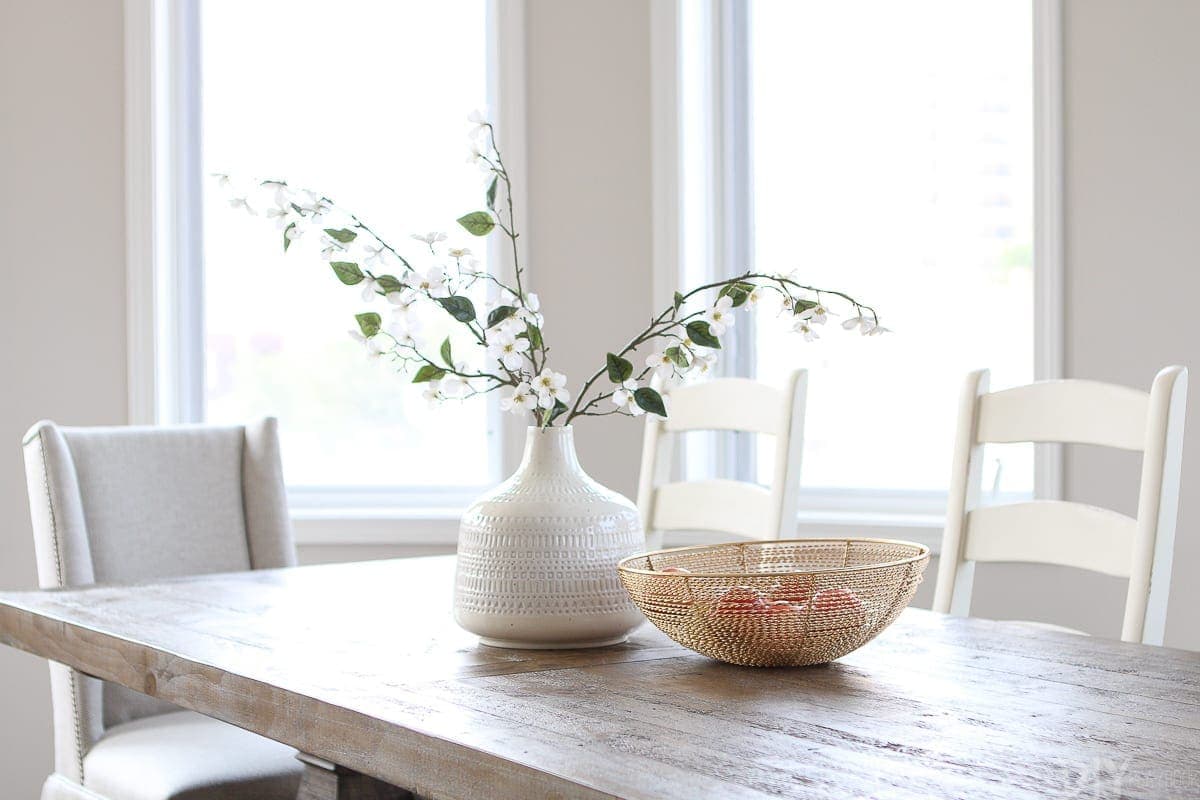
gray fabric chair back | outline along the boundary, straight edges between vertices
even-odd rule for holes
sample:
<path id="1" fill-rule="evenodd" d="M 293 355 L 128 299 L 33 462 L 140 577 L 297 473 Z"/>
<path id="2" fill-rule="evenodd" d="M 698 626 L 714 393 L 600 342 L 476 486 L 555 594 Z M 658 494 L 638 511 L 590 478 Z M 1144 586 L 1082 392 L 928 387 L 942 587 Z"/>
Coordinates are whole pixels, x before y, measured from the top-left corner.
<path id="1" fill-rule="evenodd" d="M 124 583 L 196 574 L 282 567 L 296 564 L 280 461 L 276 419 L 269 418 L 243 427 L 188 426 L 68 428 L 46 421 L 36 423 L 23 440 L 40 587 L 44 588 L 76 587 L 99 583 Z M 108 726 L 178 709 L 174 705 L 82 675 L 62 665 L 51 664 L 57 772 L 82 783 L 82 758 Z"/>

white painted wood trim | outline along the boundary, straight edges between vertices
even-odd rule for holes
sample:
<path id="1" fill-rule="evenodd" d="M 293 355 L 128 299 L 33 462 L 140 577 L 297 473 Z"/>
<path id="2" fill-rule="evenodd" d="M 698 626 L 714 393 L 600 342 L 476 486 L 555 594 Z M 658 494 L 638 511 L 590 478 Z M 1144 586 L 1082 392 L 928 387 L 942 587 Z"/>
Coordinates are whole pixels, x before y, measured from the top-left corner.
<path id="1" fill-rule="evenodd" d="M 664 307 L 671 302 L 679 281 L 680 269 L 680 152 L 679 11 L 678 0 L 661 0 L 650 4 L 650 21 L 651 43 L 650 53 L 652 218 L 652 304 L 654 308 Z"/>
<path id="2" fill-rule="evenodd" d="M 966 516 L 978 505 L 980 484 L 980 447 L 977 443 L 976 429 L 978 416 L 979 397 L 988 393 L 990 377 L 989 370 L 979 370 L 968 374 L 959 397 L 958 418 L 953 455 L 944 533 L 932 608 L 936 611 L 963 616 L 969 615 L 974 572 L 973 562 L 963 562 L 966 532 Z"/>
<path id="3" fill-rule="evenodd" d="M 1045 563 L 1090 570 L 1122 578 L 1130 577 L 1131 560 L 1138 523 L 1134 518 L 1103 508 L 1062 501 L 1035 501 L 978 508 L 967 514 L 967 532 L 963 558 L 968 561 Z"/>
<path id="4" fill-rule="evenodd" d="M 1033 0 L 1034 142 L 1034 377 L 1036 381 L 1064 378 L 1065 322 L 1065 266 L 1063 118 L 1063 45 L 1061 0 Z M 1035 497 L 1048 500 L 1061 499 L 1063 492 L 1063 445 L 1047 443 L 1035 445 L 1034 484 Z"/>
<path id="5" fill-rule="evenodd" d="M 807 370 L 800 369 L 793 372 L 790 377 L 779 412 L 775 449 L 775 461 L 771 486 L 772 498 L 771 502 L 772 516 L 770 527 L 778 538 L 789 538 L 797 516 L 802 465 L 807 393 Z"/>
<path id="6" fill-rule="evenodd" d="M 1179 499 L 1189 371 L 1182 366 L 1170 366 L 1159 372 L 1152 386 L 1139 494 L 1137 543 L 1134 551 L 1122 636 L 1123 640 L 1162 645 L 1165 634 L 1172 570 Z"/>
<path id="7" fill-rule="evenodd" d="M 781 417 L 791 409 L 786 407 L 784 393 L 774 387 L 745 378 L 721 378 L 675 388 L 670 394 L 671 411 L 663 426 L 668 433 L 698 430 L 719 430 L 744 431 L 774 435 L 781 431 Z"/>
<path id="8" fill-rule="evenodd" d="M 976 442 L 1057 442 L 1096 445 L 1138 451 L 1144 448 L 1150 395 L 1146 392 L 1124 386 L 1085 380 L 1060 380 L 1034 383 L 988 394 L 979 399 Z"/>
<path id="9" fill-rule="evenodd" d="M 528 167 L 526 81 L 526 0 L 489 0 L 488 9 L 488 93 L 500 144 L 505 155 L 506 168 L 518 192 L 513 198 L 515 215 L 522 235 L 517 239 L 517 249 L 521 262 L 526 268 L 526 284 L 536 284 L 536 272 L 529 269 L 530 220 L 528 210 Z M 497 394 L 483 398 L 489 405 L 489 427 L 496 431 L 500 441 L 492 450 L 493 470 L 499 479 L 514 472 L 521 460 L 525 431 L 524 420 L 500 411 Z M 501 275 L 507 282 L 512 280 L 515 268 L 509 247 L 493 247 Z"/>
<path id="10" fill-rule="evenodd" d="M 127 399 L 127 421 L 131 424 L 150 424 L 156 421 L 157 386 L 156 381 L 156 287 L 155 254 L 157 209 L 156 188 L 156 70 L 157 34 L 155 0 L 124 0 L 124 36 L 125 168 Z"/>
<path id="11" fill-rule="evenodd" d="M 658 531 L 691 530 L 719 531 L 723 534 L 758 539 L 774 538 L 778 530 L 772 528 L 771 492 L 758 485 L 729 480 L 715 479 L 703 481 L 669 483 L 656 487 L 653 514 L 648 520 L 648 528 Z"/>
<path id="12" fill-rule="evenodd" d="M 459 521 L 463 508 L 418 509 L 404 511 L 377 508 L 328 510 L 316 509 L 293 509 L 291 515 L 296 544 L 302 546 L 387 547 L 402 556 L 408 551 L 420 553 L 431 546 L 451 550 L 456 546 Z M 905 540 L 928 546 L 936 553 L 941 543 L 943 525 L 941 516 L 832 512 L 800 512 L 794 530 L 786 537 L 868 537 Z M 732 540 L 728 533 L 693 531 L 659 532 L 647 541 L 646 549 L 719 543 Z"/>

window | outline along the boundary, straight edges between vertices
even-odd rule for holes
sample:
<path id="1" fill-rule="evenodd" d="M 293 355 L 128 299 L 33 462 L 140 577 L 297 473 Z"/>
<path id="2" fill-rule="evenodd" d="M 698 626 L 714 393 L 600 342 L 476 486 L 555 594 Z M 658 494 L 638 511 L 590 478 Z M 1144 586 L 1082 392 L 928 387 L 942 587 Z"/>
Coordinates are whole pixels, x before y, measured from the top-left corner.
<path id="1" fill-rule="evenodd" d="M 755 311 L 752 325 L 739 324 L 724 370 L 781 385 L 789 371 L 802 367 L 810 371 L 801 506 L 808 511 L 861 510 L 934 515 L 942 513 L 960 384 L 970 369 L 991 367 L 993 389 L 1029 382 L 1049 371 L 1034 356 L 1038 281 L 1034 271 L 1035 207 L 1035 13 L 1033 4 L 994 0 L 963 4 L 949 0 L 733 3 L 719 1 L 677 4 L 680 271 L 688 283 L 753 265 L 762 272 L 799 270 L 809 283 L 843 289 L 878 308 L 894 335 L 867 340 L 830 327 L 816 344 L 800 347 L 770 312 Z M 1035 489 L 1033 447 L 1013 445 L 990 450 L 988 483 L 997 495 L 1030 496 Z M 770 473 L 773 442 L 728 442 L 723 450 L 742 479 Z"/>
<path id="2" fill-rule="evenodd" d="M 359 0 L 332 5 L 311 0 L 258 0 L 253 3 L 184 3 L 193 16 L 180 45 L 190 54 L 199 137 L 180 157 L 194 160 L 197 179 L 181 193 L 182 216 L 193 221 L 197 254 L 179 281 L 183 316 L 195 320 L 178 338 L 181 421 L 232 423 L 268 414 L 280 417 L 285 471 L 293 506 L 460 506 L 499 478 L 498 415 L 493 403 L 478 400 L 434 410 L 383 363 L 369 364 L 346 332 L 354 326 L 353 314 L 365 309 L 358 292 L 340 285 L 311 247 L 295 247 L 284 256 L 281 235 L 269 222 L 230 208 L 212 173 L 247 179 L 284 178 L 295 186 L 317 189 L 358 215 L 403 252 L 411 233 L 444 230 L 481 196 L 480 173 L 466 161 L 466 114 L 489 100 L 490 6 L 488 0 L 378 3 Z M 470 242 L 486 266 L 489 255 Z"/>

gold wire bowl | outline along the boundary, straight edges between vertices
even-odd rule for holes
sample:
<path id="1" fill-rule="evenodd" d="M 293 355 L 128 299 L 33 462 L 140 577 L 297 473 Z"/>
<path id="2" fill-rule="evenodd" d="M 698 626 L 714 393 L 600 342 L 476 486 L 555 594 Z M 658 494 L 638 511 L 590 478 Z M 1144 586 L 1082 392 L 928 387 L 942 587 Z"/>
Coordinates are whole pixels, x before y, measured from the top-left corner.
<path id="1" fill-rule="evenodd" d="M 628 557 L 617 565 L 621 580 L 636 605 L 656 627 L 683 646 L 720 661 L 749 666 L 796 666 L 830 662 L 859 648 L 887 627 L 911 601 L 930 558 L 927 546 L 896 540 L 854 538 L 751 541 L 663 550 Z"/>

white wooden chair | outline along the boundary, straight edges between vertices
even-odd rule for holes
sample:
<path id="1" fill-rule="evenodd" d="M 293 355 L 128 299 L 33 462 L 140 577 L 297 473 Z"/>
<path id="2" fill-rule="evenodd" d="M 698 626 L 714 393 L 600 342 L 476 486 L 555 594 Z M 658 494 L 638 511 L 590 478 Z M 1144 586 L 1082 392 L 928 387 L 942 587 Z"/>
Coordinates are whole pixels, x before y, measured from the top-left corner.
<path id="1" fill-rule="evenodd" d="M 1129 579 L 1121 638 L 1125 641 L 1161 644 L 1164 633 L 1178 503 L 1187 387 L 1187 368 L 1172 365 L 1158 373 L 1149 393 L 1127 387 L 1084 380 L 1049 381 L 988 393 L 989 374 L 986 369 L 969 374 L 961 398 L 946 523 L 933 606 L 934 610 L 962 616 L 969 614 L 975 562 L 1033 562 L 1075 567 Z M 1137 519 L 1103 508 L 1062 501 L 1038 501 L 979 507 L 982 451 L 984 443 L 1053 442 L 1097 445 L 1143 452 Z"/>
<path id="2" fill-rule="evenodd" d="M 657 545 L 664 531 L 714 531 L 741 537 L 765 539 L 794 537 L 796 508 L 800 472 L 807 376 L 805 369 L 790 374 L 786 387 L 782 390 L 745 378 L 723 378 L 677 388 L 670 393 L 670 409 L 668 418 L 648 417 L 645 430 L 638 496 L 638 506 L 652 547 Z M 772 435 L 776 441 L 775 463 L 770 489 L 751 483 L 722 479 L 670 483 L 674 435 L 689 431 L 739 431 Z"/>
<path id="3" fill-rule="evenodd" d="M 43 421 L 34 426 L 24 438 L 24 454 L 40 584 L 43 589 L 141 581 L 195 574 L 293 566 L 295 555 L 281 470 L 276 420 L 266 419 L 248 426 L 215 426 L 67 428 Z M 41 800 L 295 800 L 302 768 L 291 748 L 222 722 L 51 662 L 50 666 L 55 742 L 55 772 L 45 781 Z"/>

